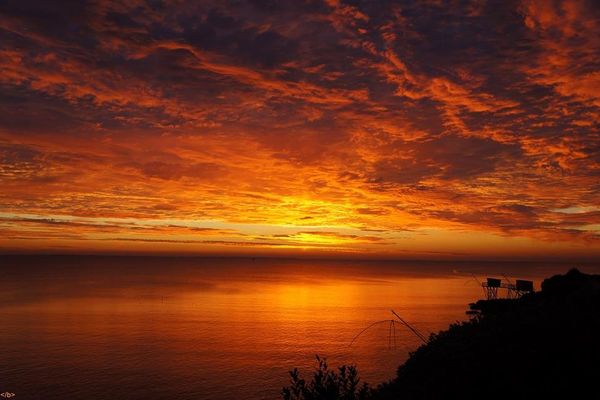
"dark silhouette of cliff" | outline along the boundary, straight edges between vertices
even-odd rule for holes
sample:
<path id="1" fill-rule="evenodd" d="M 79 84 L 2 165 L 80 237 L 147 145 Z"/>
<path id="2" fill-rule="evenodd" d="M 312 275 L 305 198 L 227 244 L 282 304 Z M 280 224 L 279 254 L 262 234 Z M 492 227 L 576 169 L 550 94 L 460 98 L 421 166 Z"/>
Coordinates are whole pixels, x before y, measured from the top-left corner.
<path id="1" fill-rule="evenodd" d="M 482 300 L 470 305 L 472 318 L 468 321 L 451 325 L 448 330 L 431 335 L 427 343 L 416 350 L 398 370 L 397 377 L 373 390 L 364 393 L 365 398 L 382 399 L 446 399 L 563 398 L 568 399 L 597 398 L 600 382 L 600 275 L 586 275 L 574 269 L 563 275 L 554 276 L 544 281 L 540 292 L 528 294 L 519 299 Z M 337 397 L 321 397 L 333 400 Z"/>

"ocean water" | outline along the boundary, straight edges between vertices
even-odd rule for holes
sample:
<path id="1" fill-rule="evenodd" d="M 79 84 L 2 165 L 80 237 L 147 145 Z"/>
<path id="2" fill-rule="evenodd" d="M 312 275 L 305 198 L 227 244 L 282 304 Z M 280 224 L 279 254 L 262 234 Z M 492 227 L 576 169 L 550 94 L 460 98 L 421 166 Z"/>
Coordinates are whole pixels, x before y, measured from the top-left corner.
<path id="1" fill-rule="evenodd" d="M 326 357 L 331 367 L 351 363 L 357 366 L 363 380 L 374 385 L 394 377 L 397 368 L 420 344 L 419 339 L 401 324 L 390 325 L 392 309 L 425 335 L 444 329 L 451 323 L 466 319 L 467 304 L 484 296 L 475 279 L 490 276 L 532 279 L 538 289 L 542 279 L 556 273 L 563 273 L 575 265 L 557 264 L 434 262 L 343 262 L 308 260 L 45 256 L 30 257 L 0 256 L 0 392 L 15 393 L 15 399 L 279 399 L 282 387 L 289 381 L 288 371 L 297 366 L 306 376 L 315 367 L 315 354 Z M 599 265 L 579 265 L 584 272 L 600 272 Z M 374 325 L 355 339 L 356 335 L 370 324 Z"/>

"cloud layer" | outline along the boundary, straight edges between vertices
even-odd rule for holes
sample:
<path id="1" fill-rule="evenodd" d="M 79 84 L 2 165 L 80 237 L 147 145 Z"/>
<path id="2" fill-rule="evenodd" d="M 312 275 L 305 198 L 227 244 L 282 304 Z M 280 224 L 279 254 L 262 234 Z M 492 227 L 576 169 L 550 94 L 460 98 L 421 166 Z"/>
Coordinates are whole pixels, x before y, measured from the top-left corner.
<path id="1" fill-rule="evenodd" d="M 453 1 L 451 5 L 437 1 L 275 1 L 261 0 L 206 2 L 178 0 L 82 1 L 67 5 L 61 1 L 5 0 L 0 5 L 0 217 L 2 250 L 225 252 L 343 252 L 390 256 L 441 254 L 487 255 L 552 253 L 600 256 L 600 7 L 593 1 Z"/>

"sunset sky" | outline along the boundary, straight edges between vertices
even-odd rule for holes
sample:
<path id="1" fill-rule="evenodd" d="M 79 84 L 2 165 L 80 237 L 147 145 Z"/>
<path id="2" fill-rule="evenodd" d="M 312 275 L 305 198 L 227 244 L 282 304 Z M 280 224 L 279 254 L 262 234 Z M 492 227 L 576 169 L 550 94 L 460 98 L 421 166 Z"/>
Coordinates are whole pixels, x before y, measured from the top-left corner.
<path id="1" fill-rule="evenodd" d="M 233 0 L 229 1 L 141 0 L 103 1 L 1 0 L 0 11 L 0 252 L 262 255 L 294 255 L 391 258 L 549 258 L 600 259 L 600 4 L 596 1 L 441 1 Z"/>

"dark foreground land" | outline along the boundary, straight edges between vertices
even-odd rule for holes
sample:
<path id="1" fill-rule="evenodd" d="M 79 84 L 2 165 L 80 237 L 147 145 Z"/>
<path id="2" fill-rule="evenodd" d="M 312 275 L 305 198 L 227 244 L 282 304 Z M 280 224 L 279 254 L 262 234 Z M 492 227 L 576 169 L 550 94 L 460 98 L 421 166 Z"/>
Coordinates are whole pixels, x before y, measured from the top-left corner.
<path id="1" fill-rule="evenodd" d="M 304 381 L 293 371 L 291 385 L 282 391 L 285 400 L 354 399 L 478 399 L 520 398 L 539 399 L 545 398 L 592 399 L 600 397 L 600 275 L 588 275 L 572 269 L 567 274 L 554 276 L 543 281 L 541 292 L 532 293 L 515 300 L 480 301 L 470 306 L 475 315 L 468 321 L 451 325 L 448 330 L 431 335 L 427 344 L 416 350 L 398 370 L 396 378 L 373 389 L 360 382 L 357 371 L 352 367 L 342 367 L 336 371 L 329 370 L 323 361 L 319 361 L 319 367 L 311 381 Z"/>

